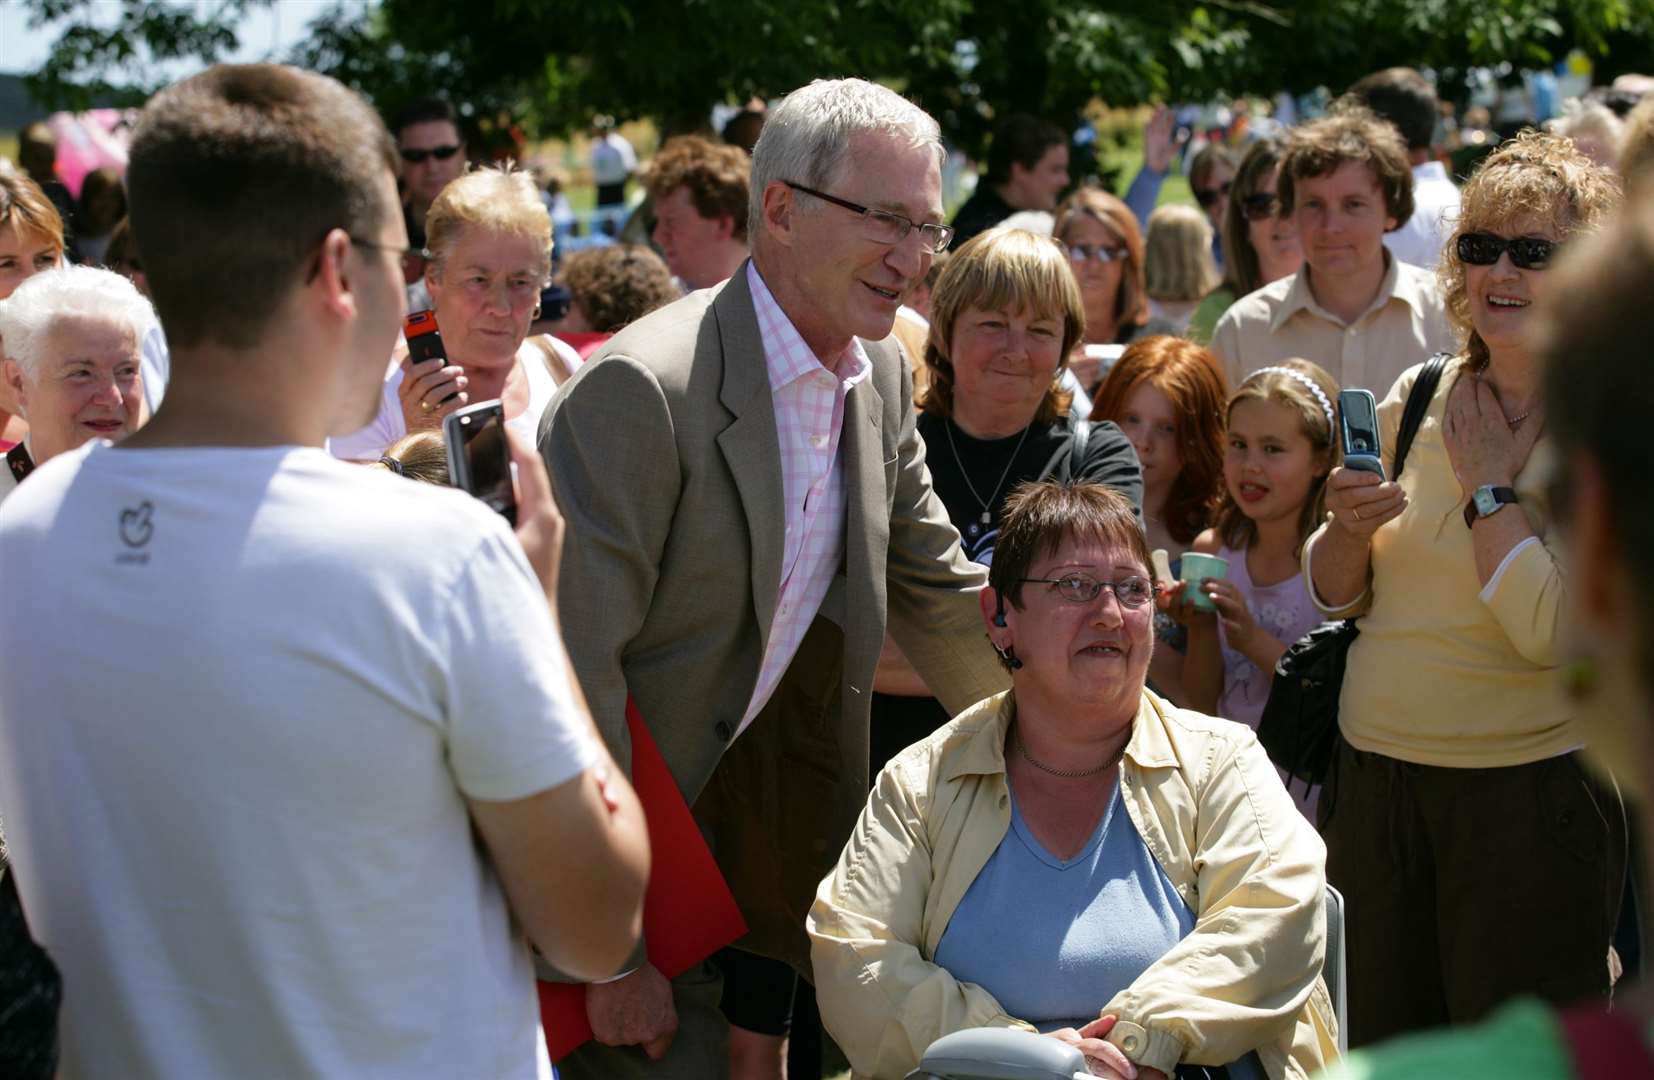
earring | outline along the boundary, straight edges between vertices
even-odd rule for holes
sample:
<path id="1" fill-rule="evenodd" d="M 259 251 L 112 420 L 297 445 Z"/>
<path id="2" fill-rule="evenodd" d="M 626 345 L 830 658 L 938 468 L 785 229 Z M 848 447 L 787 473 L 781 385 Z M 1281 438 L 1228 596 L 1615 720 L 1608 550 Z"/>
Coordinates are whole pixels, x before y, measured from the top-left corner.
<path id="1" fill-rule="evenodd" d="M 531 322 L 537 320 L 541 317 L 542 309 L 541 304 L 537 303 L 531 315 Z"/>
<path id="2" fill-rule="evenodd" d="M 1014 646 L 1001 646 L 990 637 L 990 641 L 1001 662 L 1009 672 L 1023 668 L 1023 662 L 1014 654 Z"/>

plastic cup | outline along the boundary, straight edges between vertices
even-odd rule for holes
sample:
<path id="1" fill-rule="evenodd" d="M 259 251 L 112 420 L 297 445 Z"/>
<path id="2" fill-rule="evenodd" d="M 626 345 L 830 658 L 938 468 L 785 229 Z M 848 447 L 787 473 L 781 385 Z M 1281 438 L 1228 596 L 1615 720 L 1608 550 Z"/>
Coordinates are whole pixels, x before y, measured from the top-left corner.
<path id="1" fill-rule="evenodd" d="M 1211 598 L 1197 587 L 1204 578 L 1227 579 L 1228 561 L 1217 556 L 1196 552 L 1186 552 L 1181 557 L 1179 573 L 1180 580 L 1194 587 L 1185 591 L 1193 607 L 1206 611 L 1216 611 L 1215 605 Z"/>

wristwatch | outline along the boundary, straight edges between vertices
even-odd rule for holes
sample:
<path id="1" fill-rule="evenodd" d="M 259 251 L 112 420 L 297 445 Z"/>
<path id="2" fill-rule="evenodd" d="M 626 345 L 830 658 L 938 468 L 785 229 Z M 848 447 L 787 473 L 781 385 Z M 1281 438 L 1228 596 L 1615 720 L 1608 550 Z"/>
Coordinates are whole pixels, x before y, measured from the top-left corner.
<path id="1" fill-rule="evenodd" d="M 1518 503 L 1518 495 L 1512 488 L 1488 485 L 1483 485 L 1474 491 L 1464 510 L 1464 517 L 1467 527 L 1471 527 L 1477 519 L 1487 517 L 1498 511 L 1503 505 Z"/>

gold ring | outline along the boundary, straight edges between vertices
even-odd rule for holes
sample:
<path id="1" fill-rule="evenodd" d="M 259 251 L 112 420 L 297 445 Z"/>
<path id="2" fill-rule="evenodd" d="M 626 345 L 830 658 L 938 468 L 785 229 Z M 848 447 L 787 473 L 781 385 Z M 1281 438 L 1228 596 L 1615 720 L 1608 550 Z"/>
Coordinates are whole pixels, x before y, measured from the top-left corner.
<path id="1" fill-rule="evenodd" d="M 1352 508 L 1352 512 L 1356 521 L 1362 520 L 1360 513 L 1358 508 Z"/>
<path id="2" fill-rule="evenodd" d="M 427 401 L 422 399 L 420 403 L 423 410 L 427 413 L 432 412 L 432 405 Z"/>

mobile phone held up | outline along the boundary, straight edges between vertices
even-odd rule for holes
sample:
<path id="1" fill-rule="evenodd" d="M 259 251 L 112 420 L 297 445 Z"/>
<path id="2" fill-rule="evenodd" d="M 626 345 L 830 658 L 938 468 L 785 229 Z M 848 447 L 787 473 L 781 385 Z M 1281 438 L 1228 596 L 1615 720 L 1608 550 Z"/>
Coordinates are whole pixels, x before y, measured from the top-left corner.
<path id="1" fill-rule="evenodd" d="M 1381 458 L 1381 444 L 1375 398 L 1369 391 L 1362 389 L 1348 389 L 1340 392 L 1338 399 L 1340 432 L 1345 468 L 1369 472 L 1384 480 L 1385 474 Z"/>
<path id="2" fill-rule="evenodd" d="M 428 310 L 410 313 L 405 319 L 404 332 L 410 355 L 410 367 L 431 359 L 439 359 L 445 367 L 448 359 L 434 312 Z M 445 404 L 460 393 L 456 390 L 443 398 L 441 403 Z"/>
<path id="3" fill-rule="evenodd" d="M 497 399 L 467 406 L 449 415 L 444 422 L 444 432 L 451 485 L 471 494 L 502 515 L 512 526 L 516 524 L 516 507 L 509 445 L 506 436 L 502 403 Z"/>

